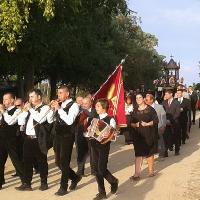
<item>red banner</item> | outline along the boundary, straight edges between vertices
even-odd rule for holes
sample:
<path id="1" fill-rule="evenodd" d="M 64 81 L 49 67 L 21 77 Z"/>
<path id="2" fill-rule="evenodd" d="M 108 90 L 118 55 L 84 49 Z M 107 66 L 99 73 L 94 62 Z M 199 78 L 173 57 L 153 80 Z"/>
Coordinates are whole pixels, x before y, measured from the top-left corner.
<path id="1" fill-rule="evenodd" d="M 109 108 L 108 112 L 109 116 L 110 116 L 114 117 L 119 127 L 123 127 L 127 126 L 126 121 L 125 110 L 124 91 L 123 83 L 122 70 L 122 65 L 119 65 L 115 70 L 108 78 L 106 81 L 95 94 L 93 97 L 94 100 L 101 99 L 99 98 L 104 98 L 108 99 L 109 103 Z"/>

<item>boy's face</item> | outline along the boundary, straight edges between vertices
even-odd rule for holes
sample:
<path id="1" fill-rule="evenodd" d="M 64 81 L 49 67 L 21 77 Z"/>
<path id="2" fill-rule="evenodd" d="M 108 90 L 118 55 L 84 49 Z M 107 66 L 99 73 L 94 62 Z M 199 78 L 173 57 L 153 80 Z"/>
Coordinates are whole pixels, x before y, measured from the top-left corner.
<path id="1" fill-rule="evenodd" d="M 95 106 L 95 107 L 97 114 L 101 114 L 106 113 L 106 111 L 102 106 L 100 102 L 97 102 Z"/>

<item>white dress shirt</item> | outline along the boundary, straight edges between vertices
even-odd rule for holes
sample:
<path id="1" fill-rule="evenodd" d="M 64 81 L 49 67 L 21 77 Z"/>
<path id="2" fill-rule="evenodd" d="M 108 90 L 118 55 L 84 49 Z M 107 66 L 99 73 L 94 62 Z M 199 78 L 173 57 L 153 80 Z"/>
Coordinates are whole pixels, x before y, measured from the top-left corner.
<path id="1" fill-rule="evenodd" d="M 170 98 L 172 99 L 168 100 L 168 105 L 170 106 L 174 98 Z"/>
<path id="2" fill-rule="evenodd" d="M 158 129 L 162 127 L 166 127 L 167 120 L 166 117 L 166 113 L 162 105 L 158 104 L 156 104 L 155 102 L 150 106 L 154 108 L 157 114 L 159 121 L 158 125 Z"/>
<path id="3" fill-rule="evenodd" d="M 60 109 L 58 109 L 58 113 L 61 119 L 68 125 L 72 125 L 74 122 L 76 118 L 79 113 L 79 105 L 77 103 L 73 103 L 71 107 L 69 108 L 68 115 L 64 110 L 64 109 L 67 105 L 68 103 L 72 102 L 72 99 L 68 99 L 63 102 L 62 103 Z"/>
<path id="4" fill-rule="evenodd" d="M 129 105 L 125 103 L 125 115 L 130 115 L 131 112 L 133 112 L 133 104 L 129 104 Z"/>
<path id="5" fill-rule="evenodd" d="M 178 100 L 181 104 L 183 100 L 183 97 L 179 97 L 181 98 L 178 98 Z"/>
<path id="6" fill-rule="evenodd" d="M 36 111 L 35 109 L 36 109 L 42 105 L 42 102 L 41 104 L 34 108 L 32 108 L 29 110 L 30 114 L 30 116 L 27 123 L 26 128 L 26 135 L 36 136 L 34 135 L 36 135 L 33 122 L 34 119 L 37 123 L 41 124 L 46 121 L 48 121 L 48 123 L 50 123 L 48 120 L 47 115 L 47 114 L 50 110 L 49 106 L 47 105 L 43 105 L 45 106 L 41 107 L 40 112 Z M 25 125 L 26 119 L 28 115 L 28 112 L 23 111 L 18 117 L 18 124 L 21 125 Z"/>
<path id="7" fill-rule="evenodd" d="M 112 119 L 111 117 L 110 122 L 110 126 L 112 126 L 115 130 L 116 128 L 116 122 L 113 117 Z M 109 115 L 106 113 L 102 113 L 104 114 L 99 114 L 99 116 L 100 120 L 101 120 L 107 116 Z"/>
<path id="8" fill-rule="evenodd" d="M 9 125 L 13 125 L 17 123 L 17 117 L 20 112 L 20 109 L 16 109 L 16 110 L 13 115 L 9 115 L 8 112 L 9 111 L 14 108 L 16 107 L 14 106 L 10 106 L 3 114 L 4 119 L 7 124 Z M 2 119 L 2 116 L 1 117 Z"/>

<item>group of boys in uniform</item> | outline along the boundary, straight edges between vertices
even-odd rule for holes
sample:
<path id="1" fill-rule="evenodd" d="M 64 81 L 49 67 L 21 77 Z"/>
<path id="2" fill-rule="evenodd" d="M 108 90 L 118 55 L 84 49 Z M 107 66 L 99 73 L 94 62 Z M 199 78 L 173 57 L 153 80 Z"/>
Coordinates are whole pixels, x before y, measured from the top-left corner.
<path id="1" fill-rule="evenodd" d="M 84 98 L 82 108 L 70 98 L 70 92 L 67 86 L 63 85 L 58 88 L 57 95 L 58 99 L 53 101 L 48 105 L 44 104 L 41 91 L 36 88 L 29 92 L 29 101 L 23 105 L 23 109 L 15 106 L 15 98 L 10 92 L 3 95 L 3 104 L 0 104 L 0 190 L 5 183 L 4 174 L 5 164 L 9 154 L 9 156 L 21 181 L 21 185 L 15 188 L 16 190 L 23 191 L 32 191 L 32 187 L 33 167 L 37 164 L 41 182 L 39 190 L 44 191 L 49 188 L 47 179 L 48 177 L 48 163 L 47 159 L 48 151 L 52 146 L 55 153 L 55 162 L 61 171 L 60 186 L 55 195 L 62 196 L 68 193 L 68 190 L 75 190 L 84 173 L 84 167 L 88 154 L 90 154 L 91 172 L 96 178 L 98 186 L 98 193 L 94 198 L 95 200 L 106 199 L 106 192 L 104 184 L 104 178 L 111 184 L 111 193 L 116 193 L 118 188 L 118 179 L 112 175 L 107 168 L 110 146 L 110 141 L 103 145 L 98 141 L 92 138 L 85 138 L 83 135 L 90 125 L 91 122 L 94 117 L 102 120 L 114 128 L 116 128 L 116 123 L 114 119 L 108 116 L 107 111 L 109 105 L 107 99 L 99 99 L 95 104 L 95 110 L 92 106 L 91 98 Z M 77 156 L 78 169 L 77 173 L 70 167 L 71 157 L 74 143 L 76 143 L 78 158 Z M 17 138 L 17 134 L 23 134 L 22 151 L 22 160 L 19 155 L 19 142 Z M 68 180 L 72 181 L 68 188 Z"/>

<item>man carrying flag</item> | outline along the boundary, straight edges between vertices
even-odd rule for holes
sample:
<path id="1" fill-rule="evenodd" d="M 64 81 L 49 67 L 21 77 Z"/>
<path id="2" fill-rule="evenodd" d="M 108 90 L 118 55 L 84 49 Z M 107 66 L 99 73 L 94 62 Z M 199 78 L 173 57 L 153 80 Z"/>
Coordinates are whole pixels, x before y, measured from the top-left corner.
<path id="1" fill-rule="evenodd" d="M 126 123 L 124 103 L 124 93 L 122 77 L 122 67 L 120 64 L 107 80 L 101 87 L 93 97 L 96 101 L 95 108 L 97 113 L 97 117 L 102 123 L 105 122 L 109 126 L 116 129 L 116 121 L 118 126 L 125 125 Z M 104 184 L 104 178 L 108 181 L 111 186 L 111 193 L 114 194 L 118 191 L 118 184 L 119 182 L 117 178 L 111 174 L 111 173 L 107 168 L 108 159 L 109 155 L 111 141 L 110 140 L 105 143 L 97 140 L 91 137 L 91 146 L 92 160 L 99 192 L 93 200 L 97 200 L 106 199 L 106 192 Z M 92 121 L 89 128 L 89 132 L 92 128 Z"/>

